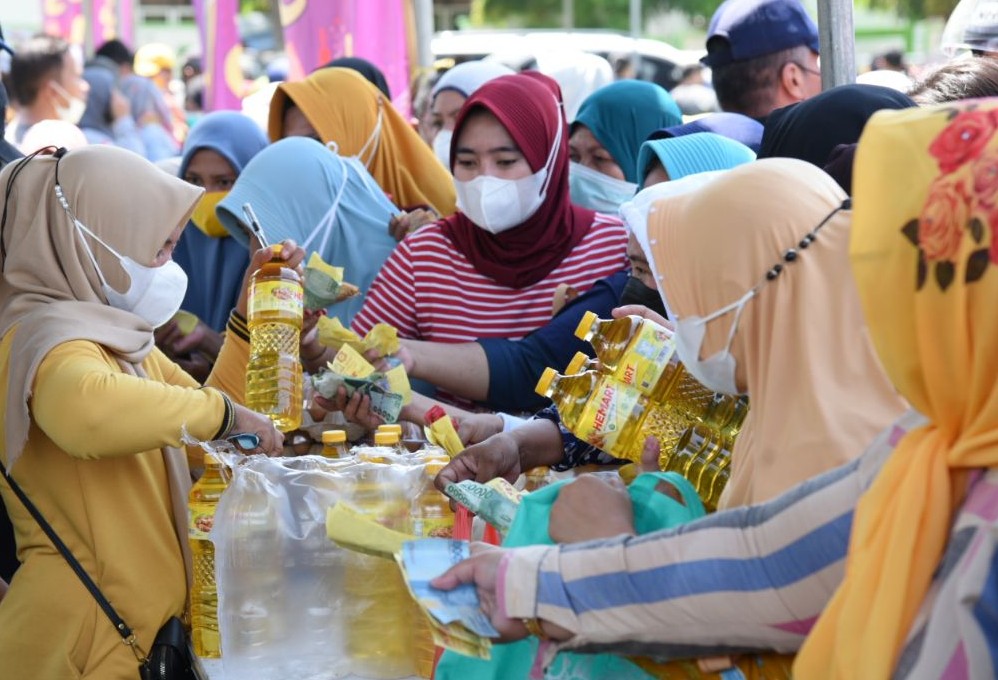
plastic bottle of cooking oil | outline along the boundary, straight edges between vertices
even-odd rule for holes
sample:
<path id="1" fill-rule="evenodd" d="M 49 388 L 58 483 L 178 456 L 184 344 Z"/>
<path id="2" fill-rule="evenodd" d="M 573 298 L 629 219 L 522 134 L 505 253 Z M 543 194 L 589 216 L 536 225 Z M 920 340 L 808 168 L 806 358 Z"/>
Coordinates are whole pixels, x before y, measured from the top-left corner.
<path id="1" fill-rule="evenodd" d="M 680 365 L 674 359 L 675 345 L 670 331 L 654 322 L 635 315 L 614 319 L 600 319 L 593 312 L 586 312 L 580 322 L 575 333 L 578 338 L 590 342 L 596 353 L 602 371 L 612 374 L 617 380 L 637 388 L 640 392 L 657 400 L 664 399 L 676 379 L 676 368 Z"/>
<path id="2" fill-rule="evenodd" d="M 213 525 L 215 512 L 219 499 L 226 488 L 228 482 L 222 463 L 212 454 L 206 453 L 204 457 L 205 470 L 201 478 L 194 484 L 189 496 L 189 514 L 188 535 L 193 561 L 193 580 L 191 598 L 192 641 L 198 657 L 217 658 L 221 655 L 214 559 L 214 546 L 208 536 Z"/>
<path id="3" fill-rule="evenodd" d="M 412 626 L 414 606 L 403 581 L 399 567 L 395 562 L 350 551 L 345 557 L 344 588 L 346 599 L 352 609 L 351 624 L 346 632 L 346 646 L 354 675 L 383 679 L 409 676 L 415 672 Z M 364 467 L 357 471 L 350 489 L 348 502 L 362 512 L 391 529 L 405 531 L 409 523 L 410 499 L 404 485 L 397 480 L 392 466 L 375 463 L 360 463 Z"/>
<path id="4" fill-rule="evenodd" d="M 413 502 L 411 510 L 411 533 L 419 538 L 452 538 L 454 527 L 454 513 L 450 510 L 448 498 L 435 489 L 433 482 L 435 477 L 451 460 L 442 450 L 437 454 L 425 455 L 424 479 L 422 490 Z M 424 678 L 431 678 L 436 651 L 429 625 L 424 616 L 413 603 L 413 650 L 417 674 Z"/>
<path id="5" fill-rule="evenodd" d="M 346 433 L 344 430 L 327 430 L 322 433 L 322 456 L 329 458 L 346 458 L 349 454 Z"/>
<path id="6" fill-rule="evenodd" d="M 301 280 L 297 272 L 287 266 L 279 257 L 281 245 L 274 245 L 275 257 L 254 273 L 250 285 L 248 309 L 248 326 L 250 334 L 250 355 L 247 369 L 246 406 L 271 418 L 279 430 L 287 432 L 298 428 L 301 422 L 303 403 L 302 367 L 300 362 L 299 339 L 303 316 L 303 293 Z"/>

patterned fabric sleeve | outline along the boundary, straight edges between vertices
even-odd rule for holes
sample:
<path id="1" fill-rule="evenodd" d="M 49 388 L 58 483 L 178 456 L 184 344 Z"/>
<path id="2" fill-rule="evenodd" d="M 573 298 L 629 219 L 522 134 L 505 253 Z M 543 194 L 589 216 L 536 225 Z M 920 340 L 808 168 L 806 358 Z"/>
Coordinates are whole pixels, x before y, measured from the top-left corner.
<path id="1" fill-rule="evenodd" d="M 552 421 L 558 425 L 562 436 L 564 457 L 562 461 L 551 467 L 555 470 L 562 471 L 586 465 L 623 465 L 631 461 L 616 458 L 576 437 L 565 427 L 561 420 L 556 406 L 550 405 L 536 414 L 534 418 L 540 418 Z"/>

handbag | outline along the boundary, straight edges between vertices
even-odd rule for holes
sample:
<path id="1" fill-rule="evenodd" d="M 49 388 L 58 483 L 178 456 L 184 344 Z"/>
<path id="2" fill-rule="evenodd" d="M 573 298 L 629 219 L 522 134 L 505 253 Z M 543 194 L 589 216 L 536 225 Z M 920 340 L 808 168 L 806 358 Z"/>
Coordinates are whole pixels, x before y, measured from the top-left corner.
<path id="1" fill-rule="evenodd" d="M 48 537 L 96 601 L 124 642 L 132 651 L 138 661 L 140 680 L 209 680 L 207 675 L 194 652 L 181 620 L 177 616 L 170 617 L 157 633 L 149 652 L 145 654 L 139 646 L 134 633 L 101 592 L 95 583 L 19 486 L 9 474 L 1 462 L 0 471 L 6 478 L 12 490 Z"/>

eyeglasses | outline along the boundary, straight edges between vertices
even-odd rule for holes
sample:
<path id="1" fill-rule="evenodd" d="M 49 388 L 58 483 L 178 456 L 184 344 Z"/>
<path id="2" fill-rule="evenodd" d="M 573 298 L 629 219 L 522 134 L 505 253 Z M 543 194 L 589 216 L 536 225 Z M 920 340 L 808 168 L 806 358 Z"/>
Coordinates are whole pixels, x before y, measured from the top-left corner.
<path id="1" fill-rule="evenodd" d="M 793 64 L 806 73 L 820 77 L 822 72 L 819 70 L 812 69 L 796 61 L 791 60 L 783 64 L 784 67 L 788 64 Z M 781 65 L 781 72 L 783 67 Z"/>

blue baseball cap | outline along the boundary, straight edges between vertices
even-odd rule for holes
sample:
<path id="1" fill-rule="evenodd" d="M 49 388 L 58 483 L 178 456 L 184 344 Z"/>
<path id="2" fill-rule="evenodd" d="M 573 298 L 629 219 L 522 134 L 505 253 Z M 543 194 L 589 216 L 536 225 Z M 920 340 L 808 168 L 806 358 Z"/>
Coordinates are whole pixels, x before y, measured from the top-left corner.
<path id="1" fill-rule="evenodd" d="M 799 0 L 726 0 L 715 12 L 709 25 L 707 43 L 707 54 L 700 62 L 711 68 L 752 59 L 783 50 L 803 45 L 817 53 L 819 49 L 818 28 Z"/>

